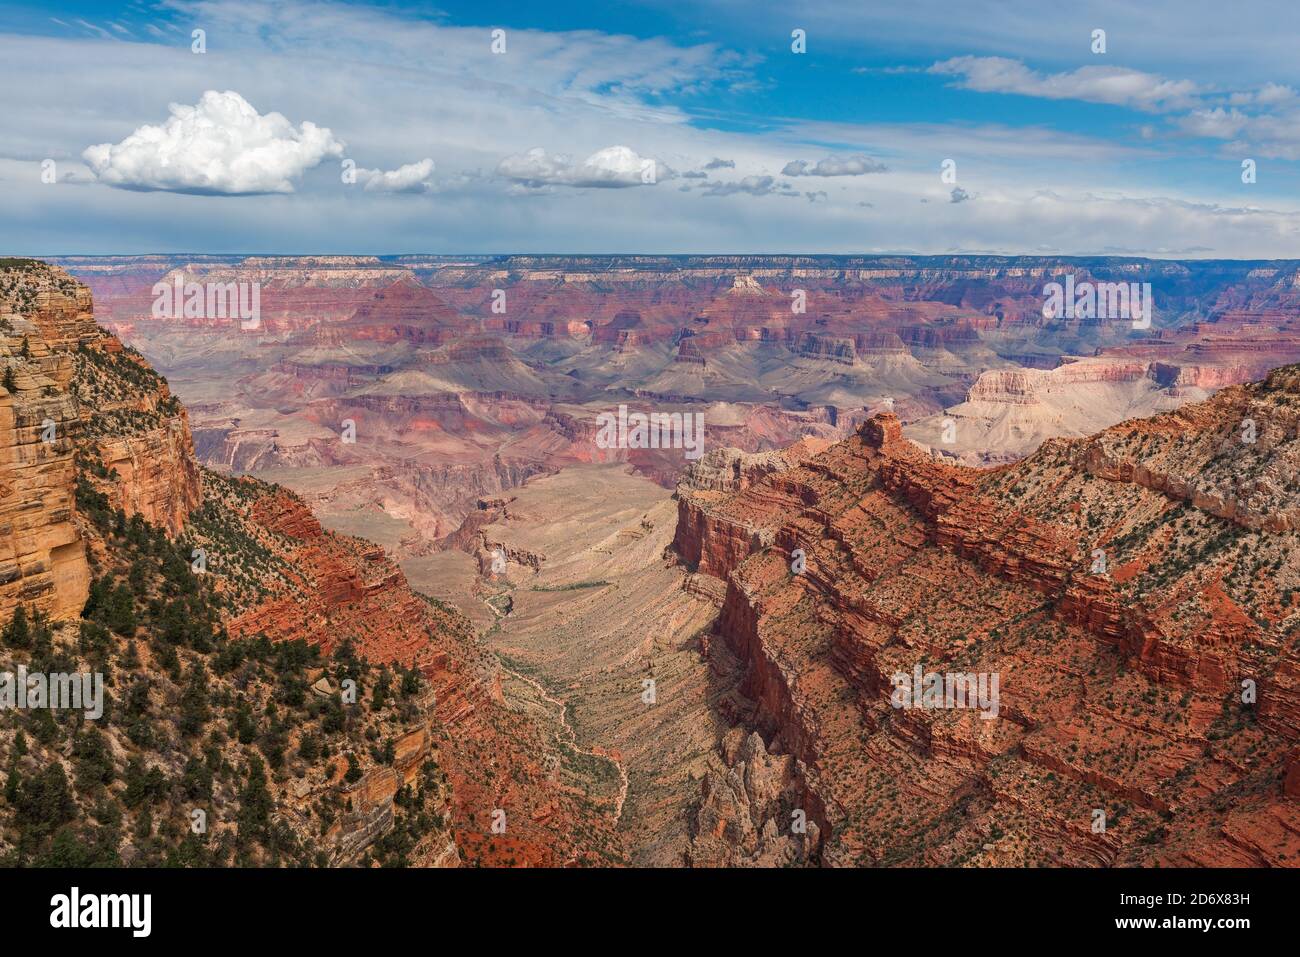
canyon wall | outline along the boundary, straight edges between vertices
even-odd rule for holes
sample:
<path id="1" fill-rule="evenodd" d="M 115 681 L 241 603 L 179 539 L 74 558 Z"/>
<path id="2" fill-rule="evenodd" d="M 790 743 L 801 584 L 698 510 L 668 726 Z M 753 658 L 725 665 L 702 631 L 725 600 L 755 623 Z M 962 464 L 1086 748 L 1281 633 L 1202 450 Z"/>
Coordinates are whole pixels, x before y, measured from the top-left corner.
<path id="1" fill-rule="evenodd" d="M 980 472 L 943 464 L 905 439 L 894 415 L 877 415 L 849 440 L 732 492 L 680 486 L 676 551 L 689 566 L 725 582 L 716 632 L 745 668 L 746 721 L 767 739 L 769 752 L 794 757 L 805 794 L 802 809 L 821 837 L 812 859 L 831 864 L 1287 864 L 1300 849 L 1292 779 L 1299 700 L 1294 646 L 1286 639 L 1297 609 L 1300 562 L 1287 514 L 1296 492 L 1284 477 L 1296 452 L 1295 371 L 1287 368 L 1254 386 L 1229 388 L 1208 402 L 1144 421 L 1126 422 L 1087 440 L 1054 440 L 1018 465 Z M 967 708 L 893 707 L 893 690 L 914 671 L 999 676 L 1001 692 L 995 715 Z M 1251 483 L 1254 499 L 1225 506 L 1220 493 L 1183 494 L 1183 486 Z M 1242 443 L 1237 434 L 1243 417 L 1260 422 L 1258 442 Z M 1112 822 L 1103 835 L 1090 826 L 1098 809 Z"/>

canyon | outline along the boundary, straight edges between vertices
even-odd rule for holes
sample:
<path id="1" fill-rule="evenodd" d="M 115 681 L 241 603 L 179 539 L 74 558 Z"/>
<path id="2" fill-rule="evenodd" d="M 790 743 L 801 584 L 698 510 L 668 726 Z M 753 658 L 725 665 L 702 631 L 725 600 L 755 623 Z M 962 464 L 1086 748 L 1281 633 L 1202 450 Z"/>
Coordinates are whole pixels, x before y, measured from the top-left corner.
<path id="1" fill-rule="evenodd" d="M 357 656 L 365 674 L 420 675 L 401 708 L 367 710 L 342 744 L 358 763 L 296 760 L 269 780 L 282 820 L 331 864 L 355 866 L 392 852 L 418 865 L 851 866 L 1296 866 L 1300 860 L 1300 661 L 1297 657 L 1300 407 L 1294 264 L 915 257 L 122 257 L 0 268 L 7 361 L 3 616 L 27 607 L 51 619 L 57 641 L 72 642 L 106 577 L 128 577 L 132 520 L 203 557 L 222 642 L 316 649 L 303 679 L 326 709 Z M 1154 329 L 1119 322 L 1044 318 L 1041 287 L 1058 273 L 1154 284 Z M 175 280 L 262 283 L 260 325 L 151 316 L 151 287 Z M 677 448 L 601 448 L 596 415 L 618 408 L 704 414 L 706 454 L 694 462 Z M 916 670 L 998 677 L 998 712 L 894 704 L 894 688 Z M 411 793 L 438 812 L 404 851 L 390 850 L 412 827 Z M 276 695 L 248 676 L 221 693 L 263 706 Z M 146 667 L 158 668 L 165 650 L 141 641 Z M 125 757 L 141 748 L 114 730 L 112 747 Z"/>

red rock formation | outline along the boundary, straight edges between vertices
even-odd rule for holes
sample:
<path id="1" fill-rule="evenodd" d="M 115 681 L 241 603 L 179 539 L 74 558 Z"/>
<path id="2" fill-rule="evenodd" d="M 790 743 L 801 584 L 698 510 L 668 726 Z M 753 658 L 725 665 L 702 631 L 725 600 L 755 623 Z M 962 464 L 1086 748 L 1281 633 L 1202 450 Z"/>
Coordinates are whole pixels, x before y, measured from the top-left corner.
<path id="1" fill-rule="evenodd" d="M 1285 511 L 1278 484 L 1231 508 L 1213 491 L 1189 497 L 1138 474 L 1196 475 L 1207 485 L 1289 469 L 1299 442 L 1292 406 L 1300 374 L 1281 369 L 1268 381 L 1147 422 L 1124 423 L 1088 440 L 1054 441 L 1018 465 L 982 472 L 938 464 L 904 439 L 894 415 L 876 415 L 852 439 L 729 493 L 681 487 L 676 551 L 692 566 L 727 583 L 717 630 L 745 669 L 746 720 L 800 763 L 806 813 L 822 837 L 812 856 L 824 863 L 1003 864 L 1300 864 L 1300 808 L 1291 797 L 1300 702 L 1296 650 L 1285 638 L 1300 572 L 1300 544 L 1287 522 L 1252 519 Z M 916 670 L 1000 677 L 998 708 L 891 707 L 895 677 Z M 1243 415 L 1267 424 L 1253 445 L 1233 440 Z M 1144 465 L 1130 469 L 1098 464 L 1099 446 L 1111 464 L 1123 455 Z M 1109 816 L 1106 833 L 1093 833 L 1094 809 Z M 1241 699 L 1246 678 L 1259 698 Z"/>
<path id="2" fill-rule="evenodd" d="M 7 622 L 19 602 L 40 610 L 57 620 L 76 617 L 85 603 L 90 576 L 84 543 L 75 522 L 74 439 L 80 432 L 78 406 L 67 390 L 73 375 L 72 351 L 101 336 L 92 319 L 90 293 L 62 271 L 36 263 L 6 263 L 0 270 L 0 359 L 6 379 L 0 390 L 0 618 Z"/>

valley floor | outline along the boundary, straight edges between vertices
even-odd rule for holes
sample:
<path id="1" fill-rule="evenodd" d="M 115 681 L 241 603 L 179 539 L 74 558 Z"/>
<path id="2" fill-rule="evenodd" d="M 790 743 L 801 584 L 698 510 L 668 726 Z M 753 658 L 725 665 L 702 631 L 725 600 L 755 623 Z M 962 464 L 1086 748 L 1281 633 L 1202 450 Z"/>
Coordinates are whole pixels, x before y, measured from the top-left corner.
<path id="1" fill-rule="evenodd" d="M 543 557 L 538 571 L 512 562 L 498 581 L 480 588 L 475 560 L 457 551 L 407 561 L 404 566 L 414 587 L 451 600 L 475 622 L 505 669 L 504 694 L 513 706 L 548 715 L 562 782 L 582 789 L 606 813 L 616 818 L 628 864 L 668 866 L 682 864 L 689 842 L 688 823 L 706 772 L 722 768 L 717 746 L 727 728 L 714 706 L 730 689 L 727 677 L 713 674 L 703 652 L 703 638 L 716 614 L 715 606 L 682 590 L 684 570 L 663 557 L 676 525 L 676 506 L 666 490 L 618 465 L 573 468 L 532 480 L 515 491 L 509 519 L 484 528 L 484 536 Z M 484 599 L 504 593 L 509 595 L 511 611 L 501 618 Z"/>

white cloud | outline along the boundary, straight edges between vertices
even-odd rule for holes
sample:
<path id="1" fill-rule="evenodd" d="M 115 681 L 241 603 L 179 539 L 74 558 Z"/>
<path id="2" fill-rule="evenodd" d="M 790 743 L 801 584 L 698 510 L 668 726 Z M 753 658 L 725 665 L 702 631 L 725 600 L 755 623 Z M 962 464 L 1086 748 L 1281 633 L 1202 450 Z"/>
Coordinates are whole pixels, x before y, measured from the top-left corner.
<path id="1" fill-rule="evenodd" d="M 1186 108 L 1196 104 L 1197 85 L 1189 80 L 1169 80 L 1157 75 L 1115 66 L 1085 66 L 1069 72 L 1042 74 L 1030 69 L 1022 61 L 1001 57 L 961 56 L 938 62 L 930 67 L 930 73 L 960 76 L 959 87 L 982 92 L 1006 93 L 1051 99 L 1066 99 L 1125 106 L 1149 112 Z"/>
<path id="2" fill-rule="evenodd" d="M 358 167 L 356 171 L 359 182 L 363 182 L 365 191 L 396 193 L 413 193 L 426 192 L 431 189 L 430 179 L 435 167 L 434 161 L 428 157 L 417 162 L 403 165 L 394 170 L 386 171 L 365 169 Z"/>
<path id="3" fill-rule="evenodd" d="M 1191 135 L 1223 140 L 1223 150 L 1226 155 L 1239 159 L 1247 152 L 1270 159 L 1300 160 L 1300 110 L 1285 108 L 1275 113 L 1246 114 L 1234 108 L 1227 110 L 1217 107 L 1213 109 L 1195 111 L 1180 119 L 1178 126 Z"/>
<path id="4" fill-rule="evenodd" d="M 823 177 L 864 175 L 864 174 L 885 172 L 888 167 L 867 156 L 859 154 L 845 157 L 827 157 L 810 166 L 808 161 L 798 160 L 788 162 L 782 170 L 782 175 L 793 176 L 819 176 Z"/>
<path id="5" fill-rule="evenodd" d="M 196 105 L 170 104 L 171 117 L 161 125 L 142 125 L 118 144 L 103 143 L 89 147 L 81 154 L 101 183 L 127 189 L 227 195 L 294 192 L 294 181 L 328 156 L 339 156 L 345 146 L 327 129 L 305 120 L 298 128 L 277 111 L 262 115 L 237 92 L 208 90 Z"/>
<path id="6" fill-rule="evenodd" d="M 652 158 L 642 157 L 629 147 L 616 145 L 599 150 L 579 163 L 564 154 L 549 154 L 542 148 L 534 148 L 525 153 L 508 156 L 497 167 L 498 175 L 528 187 L 563 186 L 579 188 L 620 188 L 654 184 L 675 175 L 671 169 Z"/>
<path id="7" fill-rule="evenodd" d="M 748 54 L 731 60 L 719 44 L 609 36 L 594 30 L 554 33 L 511 28 L 508 56 L 490 56 L 484 28 L 431 23 L 348 4 L 258 0 L 176 0 L 192 16 L 162 44 L 88 38 L 75 26 L 56 37 L 0 33 L 0 84 L 25 91 L 8 106 L 0 172 L 7 195 L 0 240 L 21 252 L 107 252 L 141 248 L 357 252 L 428 251 L 769 251 L 775 247 L 824 252 L 855 250 L 941 252 L 955 247 L 1023 252 L 1045 235 L 1059 251 L 1087 255 L 1117 241 L 1137 253 L 1201 248 L 1220 256 L 1291 256 L 1300 241 L 1300 217 L 1280 166 L 1262 166 L 1259 184 L 1242 188 L 1233 171 L 1241 157 L 1268 158 L 1263 150 L 1239 151 L 1220 187 L 1179 162 L 1208 153 L 1155 113 L 1146 138 L 1078 123 L 1074 111 L 1047 111 L 1029 126 L 1019 115 L 982 123 L 919 107 L 909 122 L 833 123 L 797 114 L 735 128 L 689 121 L 709 101 L 661 94 L 728 88 L 745 79 Z M 328 126 L 377 172 L 437 152 L 438 217 L 410 215 L 409 204 L 356 202 L 363 187 L 342 190 L 336 172 L 317 167 L 288 194 L 229 204 L 171 192 L 49 188 L 31 164 L 49 156 L 59 160 L 59 176 L 92 176 L 75 161 L 87 143 L 116 142 L 146 119 L 164 121 L 167 101 L 194 103 L 203 89 L 233 89 L 259 106 Z M 1086 55 L 1087 19 L 1068 32 L 1059 18 L 1034 19 L 1029 0 L 973 0 L 980 15 L 955 19 L 941 0 L 910 0 L 904 13 L 883 5 L 832 8 L 827 28 L 852 16 L 884 17 L 914 39 L 901 48 L 891 30 L 863 31 L 862 63 L 895 49 L 922 67 L 957 53 L 986 53 L 1068 65 L 1114 61 Z M 1114 54 L 1153 73 L 1195 79 L 1206 90 L 1256 90 L 1237 111 L 1289 113 L 1292 102 L 1265 106 L 1267 81 L 1300 87 L 1275 16 L 1253 33 L 1228 31 L 1213 45 L 1195 43 L 1190 20 L 1140 6 L 1151 29 L 1112 29 L 1118 8 L 1106 20 Z M 498 163 L 541 143 L 583 156 L 603 144 L 624 143 L 682 170 L 700 171 L 706 157 L 733 157 L 738 171 L 715 173 L 740 182 L 719 184 L 726 215 L 697 199 L 708 180 L 693 178 L 694 191 L 574 189 L 566 185 L 503 189 Z M 741 174 L 776 172 L 790 159 L 865 149 L 890 165 L 890 176 L 741 180 Z M 1102 187 L 1140 198 L 1173 182 L 1206 205 L 1187 208 L 1079 198 Z M 1300 146 L 1300 119 L 1254 117 L 1238 138 L 1275 141 L 1279 155 Z M 957 157 L 963 186 L 978 196 L 957 210 L 937 171 L 942 157 Z M 828 201 L 779 204 L 750 196 L 791 195 L 791 186 L 833 189 Z M 204 57 L 188 53 L 190 18 L 223 39 Z M 1209 69 L 1205 64 L 1235 48 L 1248 36 L 1251 59 L 1240 69 Z M 1229 211 L 1243 194 L 1276 212 L 1264 215 Z M 1232 107 L 1225 93 L 1204 93 L 1194 108 Z M 722 42 L 745 47 L 740 16 L 731 21 Z M 1047 186 L 1073 201 L 1030 199 L 1028 194 Z M 1169 56 L 1155 58 L 1133 44 L 1158 41 Z M 1262 40 L 1282 51 L 1279 57 L 1258 59 Z"/>
<path id="8" fill-rule="evenodd" d="M 83 19 L 76 19 L 75 23 L 101 37 L 108 39 L 113 39 L 112 34 L 108 31 L 94 24 L 88 22 Z"/>
<path id="9" fill-rule="evenodd" d="M 1255 102 L 1261 105 L 1273 105 L 1293 99 L 1295 95 L 1295 90 L 1289 86 L 1270 83 L 1265 84 L 1255 95 Z"/>
<path id="10" fill-rule="evenodd" d="M 1234 109 L 1227 111 L 1217 106 L 1215 109 L 1194 111 L 1179 121 L 1179 125 L 1185 130 L 1194 135 L 1225 139 L 1234 137 L 1250 122 L 1249 117 Z"/>

